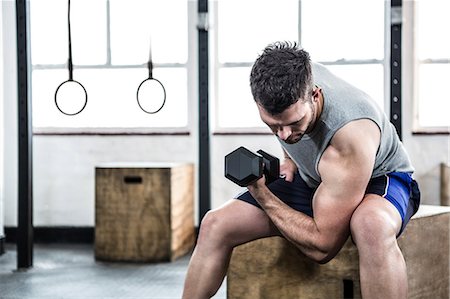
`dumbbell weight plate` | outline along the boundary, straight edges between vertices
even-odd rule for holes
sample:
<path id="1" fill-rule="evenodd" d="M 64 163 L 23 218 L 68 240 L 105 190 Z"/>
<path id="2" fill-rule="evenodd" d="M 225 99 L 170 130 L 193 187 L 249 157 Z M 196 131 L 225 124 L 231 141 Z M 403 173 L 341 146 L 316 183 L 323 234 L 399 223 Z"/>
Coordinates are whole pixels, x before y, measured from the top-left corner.
<path id="1" fill-rule="evenodd" d="M 225 156 L 225 176 L 232 181 L 240 186 L 245 187 L 262 177 L 263 173 L 263 158 L 255 154 L 249 150 L 243 147 L 236 148 L 237 149 Z"/>

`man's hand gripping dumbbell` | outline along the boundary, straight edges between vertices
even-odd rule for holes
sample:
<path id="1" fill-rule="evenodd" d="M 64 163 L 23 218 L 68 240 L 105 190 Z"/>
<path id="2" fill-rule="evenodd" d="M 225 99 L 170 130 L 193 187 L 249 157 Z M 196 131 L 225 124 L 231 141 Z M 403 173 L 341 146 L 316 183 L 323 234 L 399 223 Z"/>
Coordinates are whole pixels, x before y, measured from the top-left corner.
<path id="1" fill-rule="evenodd" d="M 280 177 L 280 164 L 279 159 L 261 150 L 257 151 L 257 155 L 244 147 L 239 147 L 239 148 L 225 156 L 225 177 L 242 187 L 248 186 L 256 181 L 264 175 L 266 180 L 267 185 Z"/>

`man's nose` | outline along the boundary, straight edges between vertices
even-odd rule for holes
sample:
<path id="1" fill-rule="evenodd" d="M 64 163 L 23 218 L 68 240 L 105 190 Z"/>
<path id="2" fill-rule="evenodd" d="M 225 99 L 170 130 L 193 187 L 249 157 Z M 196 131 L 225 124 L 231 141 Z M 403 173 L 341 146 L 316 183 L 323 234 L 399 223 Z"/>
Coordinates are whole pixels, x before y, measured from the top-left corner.
<path id="1" fill-rule="evenodd" d="M 287 127 L 282 127 L 278 129 L 277 134 L 280 139 L 284 141 L 285 140 L 292 134 L 292 130 L 291 130 Z"/>

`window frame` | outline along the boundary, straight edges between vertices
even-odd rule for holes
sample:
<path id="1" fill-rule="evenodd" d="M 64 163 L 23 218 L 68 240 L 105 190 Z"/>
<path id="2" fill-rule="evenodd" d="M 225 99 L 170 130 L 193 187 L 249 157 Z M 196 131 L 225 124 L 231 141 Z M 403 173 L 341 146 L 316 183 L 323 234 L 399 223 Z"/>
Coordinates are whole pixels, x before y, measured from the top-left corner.
<path id="1" fill-rule="evenodd" d="M 271 135 L 273 134 L 268 127 L 224 127 L 219 125 L 218 109 L 214 109 L 219 105 L 219 93 L 218 89 L 219 81 L 219 70 L 222 68 L 245 67 L 251 67 L 254 62 L 230 62 L 222 63 L 219 61 L 218 48 L 218 32 L 217 27 L 219 23 L 218 16 L 218 4 L 219 0 L 214 0 L 210 10 L 214 25 L 211 31 L 211 41 L 210 52 L 213 59 L 211 63 L 211 85 L 210 89 L 213 100 L 212 102 L 213 120 L 213 135 Z M 383 59 L 340 59 L 332 61 L 317 61 L 325 66 L 332 65 L 341 66 L 371 64 L 380 64 L 383 68 L 383 109 L 389 116 L 390 100 L 390 67 L 389 62 L 390 52 L 389 48 L 390 32 L 390 4 L 385 1 L 384 4 L 384 55 Z M 301 13 L 302 11 L 302 4 L 300 0 L 298 2 L 298 40 L 301 45 L 302 27 Z"/>
<path id="2" fill-rule="evenodd" d="M 187 32 L 188 36 L 187 55 L 187 61 L 184 63 L 153 63 L 153 68 L 183 68 L 186 70 L 187 82 L 187 125 L 183 127 L 159 127 L 155 128 L 151 127 L 77 127 L 39 127 L 33 126 L 33 134 L 36 135 L 190 135 L 194 128 L 194 124 L 196 109 L 196 97 L 197 76 L 192 72 L 196 73 L 197 58 L 195 56 L 197 46 L 196 41 L 197 32 L 196 28 L 197 16 L 197 7 L 196 2 L 187 0 Z M 73 64 L 73 70 L 88 69 L 94 70 L 99 69 L 147 69 L 147 63 L 137 64 L 120 64 L 116 65 L 111 63 L 111 21 L 110 0 L 105 0 L 106 18 L 106 43 L 107 59 L 105 64 Z M 67 63 L 61 64 L 34 64 L 30 61 L 31 76 L 32 72 L 36 70 L 67 70 Z M 27 17 L 30 18 L 30 8 L 27 11 Z M 27 41 L 31 44 L 31 38 Z"/>
<path id="3" fill-rule="evenodd" d="M 414 101 L 413 108 L 413 112 L 412 133 L 416 135 L 450 135 L 450 126 L 424 126 L 420 125 L 419 117 L 420 111 L 419 107 L 421 99 L 420 98 L 420 94 L 418 90 L 419 82 L 420 71 L 419 70 L 421 65 L 440 64 L 448 64 L 450 68 L 450 59 L 421 59 L 415 58 L 414 75 L 414 92 L 413 101 Z"/>
<path id="4" fill-rule="evenodd" d="M 448 64 L 450 67 L 450 58 L 432 58 L 420 59 L 417 54 L 417 50 L 419 47 L 419 38 L 414 33 L 419 31 L 417 30 L 418 22 L 418 6 L 417 4 L 418 0 L 414 0 L 411 4 L 411 9 L 407 9 L 405 14 L 407 18 L 411 20 L 410 23 L 409 34 L 408 39 L 412 40 L 414 50 L 412 54 L 413 66 L 413 74 L 412 79 L 413 83 L 413 104 L 412 127 L 412 135 L 450 135 L 450 126 L 421 126 L 419 120 L 420 109 L 419 108 L 420 103 L 419 82 L 420 72 L 419 70 L 421 65 L 438 64 Z"/>

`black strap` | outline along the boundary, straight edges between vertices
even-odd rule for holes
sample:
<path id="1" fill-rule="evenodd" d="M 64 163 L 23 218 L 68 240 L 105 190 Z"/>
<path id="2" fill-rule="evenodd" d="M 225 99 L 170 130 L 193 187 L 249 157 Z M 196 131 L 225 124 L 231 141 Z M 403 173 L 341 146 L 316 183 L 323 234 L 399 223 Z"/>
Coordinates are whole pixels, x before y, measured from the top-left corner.
<path id="1" fill-rule="evenodd" d="M 150 37 L 149 50 L 149 59 L 147 64 L 149 75 L 149 79 L 153 79 L 153 69 L 152 54 L 152 50 L 151 39 Z"/>
<path id="2" fill-rule="evenodd" d="M 72 53 L 71 34 L 71 27 L 70 16 L 71 4 L 71 0 L 68 0 L 68 49 L 69 53 L 68 62 L 69 78 L 69 82 L 73 80 L 73 70 Z"/>

